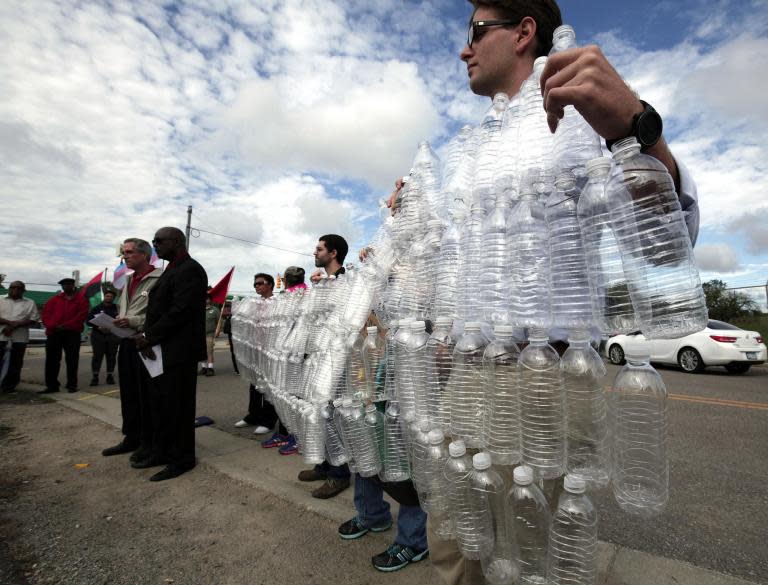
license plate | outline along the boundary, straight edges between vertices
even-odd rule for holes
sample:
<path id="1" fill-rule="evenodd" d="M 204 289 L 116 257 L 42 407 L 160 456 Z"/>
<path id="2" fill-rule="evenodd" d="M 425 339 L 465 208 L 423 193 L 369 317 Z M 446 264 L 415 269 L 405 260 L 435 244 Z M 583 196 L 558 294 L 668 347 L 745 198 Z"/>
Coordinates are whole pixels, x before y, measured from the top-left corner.
<path id="1" fill-rule="evenodd" d="M 758 355 L 757 352 L 746 352 L 746 358 L 749 360 L 756 360 L 758 359 Z"/>

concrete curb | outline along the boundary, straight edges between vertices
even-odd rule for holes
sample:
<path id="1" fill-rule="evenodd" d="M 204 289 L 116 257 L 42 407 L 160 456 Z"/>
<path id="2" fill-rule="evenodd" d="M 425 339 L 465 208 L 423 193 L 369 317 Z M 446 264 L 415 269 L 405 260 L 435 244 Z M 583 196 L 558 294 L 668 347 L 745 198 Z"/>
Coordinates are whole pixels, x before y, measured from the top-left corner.
<path id="1" fill-rule="evenodd" d="M 196 433 L 197 460 L 221 473 L 274 495 L 305 511 L 315 513 L 338 523 L 346 521 L 354 514 L 353 489 L 348 489 L 331 500 L 319 500 L 311 497 L 310 492 L 319 484 L 298 482 L 297 477 L 300 470 L 308 468 L 299 456 L 279 456 L 274 449 L 263 449 L 258 442 L 245 439 L 211 427 L 199 427 Z M 654 555 L 600 541 L 598 549 L 598 585 L 605 585 L 754 585 L 754 582 L 719 573 L 681 561 Z M 115 398 L 83 392 L 48 395 L 58 403 L 92 417 L 118 429 L 121 425 L 120 403 Z"/>

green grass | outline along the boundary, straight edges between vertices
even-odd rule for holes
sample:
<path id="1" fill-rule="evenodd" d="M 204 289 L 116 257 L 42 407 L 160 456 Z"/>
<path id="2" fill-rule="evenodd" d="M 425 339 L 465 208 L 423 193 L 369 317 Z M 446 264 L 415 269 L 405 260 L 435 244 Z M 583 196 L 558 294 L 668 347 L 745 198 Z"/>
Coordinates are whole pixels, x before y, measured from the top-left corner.
<path id="1" fill-rule="evenodd" d="M 760 332 L 765 338 L 768 334 L 768 314 L 763 314 L 753 317 L 747 317 L 733 320 L 732 323 L 737 326 L 743 329 Z"/>

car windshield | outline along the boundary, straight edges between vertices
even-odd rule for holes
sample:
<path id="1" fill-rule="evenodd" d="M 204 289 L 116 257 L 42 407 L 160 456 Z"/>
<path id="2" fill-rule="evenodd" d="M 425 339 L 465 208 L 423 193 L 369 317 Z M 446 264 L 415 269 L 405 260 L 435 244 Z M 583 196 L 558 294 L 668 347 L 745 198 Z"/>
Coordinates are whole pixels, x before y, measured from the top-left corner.
<path id="1" fill-rule="evenodd" d="M 738 327 L 728 323 L 716 320 L 708 320 L 708 328 L 715 330 L 742 330 Z"/>

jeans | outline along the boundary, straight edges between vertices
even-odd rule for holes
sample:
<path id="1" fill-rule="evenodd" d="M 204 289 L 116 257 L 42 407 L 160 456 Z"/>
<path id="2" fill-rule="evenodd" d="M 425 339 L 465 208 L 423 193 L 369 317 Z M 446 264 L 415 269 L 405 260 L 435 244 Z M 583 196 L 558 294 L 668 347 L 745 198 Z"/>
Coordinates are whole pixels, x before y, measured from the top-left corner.
<path id="1" fill-rule="evenodd" d="M 366 527 L 377 526 L 391 522 L 390 504 L 384 500 L 384 492 L 381 483 L 371 478 L 365 478 L 355 473 L 354 500 L 355 506 L 359 520 Z M 396 543 L 405 546 L 421 551 L 427 548 L 426 524 L 427 514 L 418 506 L 408 506 L 400 504 L 398 513 Z"/>
<path id="2" fill-rule="evenodd" d="M 12 342 L 8 358 L 9 362 L 7 372 L 1 383 L 0 388 L 7 393 L 15 390 L 20 381 L 20 376 L 23 365 L 23 361 L 27 344 L 22 342 Z M 5 354 L 8 348 L 8 342 L 3 340 L 0 344 L 0 368 L 5 357 Z"/>

